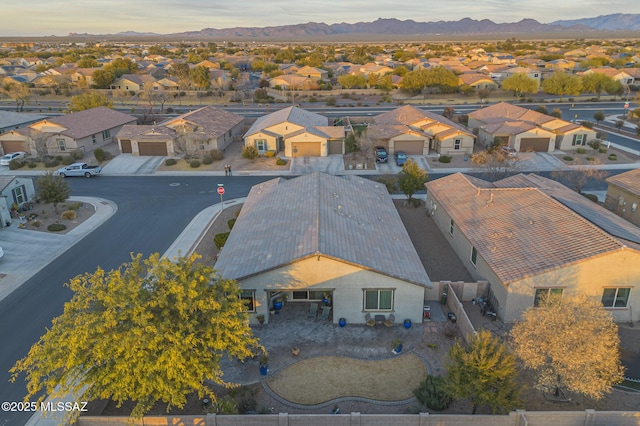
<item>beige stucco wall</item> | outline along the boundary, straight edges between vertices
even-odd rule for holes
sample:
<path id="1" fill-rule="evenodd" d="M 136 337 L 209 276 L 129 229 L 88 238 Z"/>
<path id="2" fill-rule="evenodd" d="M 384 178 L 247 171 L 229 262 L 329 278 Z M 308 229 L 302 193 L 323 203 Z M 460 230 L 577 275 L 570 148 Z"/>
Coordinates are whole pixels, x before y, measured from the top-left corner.
<path id="1" fill-rule="evenodd" d="M 275 134 L 285 136 L 303 129 L 305 128 L 301 126 L 290 122 L 284 122 L 263 129 Z"/>
<path id="2" fill-rule="evenodd" d="M 292 148 L 292 143 L 321 143 L 320 156 L 324 157 L 328 155 L 328 146 L 327 139 L 317 135 L 307 132 L 306 132 L 284 139 L 285 149 L 285 157 L 293 157 Z"/>
<path id="3" fill-rule="evenodd" d="M 606 196 L 605 205 L 613 212 L 640 227 L 640 195 L 634 194 L 612 184 L 609 183 Z"/>
<path id="4" fill-rule="evenodd" d="M 591 148 L 586 144 L 587 143 L 597 138 L 597 132 L 587 128 L 580 128 L 565 133 L 557 136 L 556 141 L 556 145 L 557 149 L 562 150 L 567 150 L 576 149 L 582 147 L 589 149 Z M 572 146 L 573 138 L 575 134 L 586 134 L 586 136 L 585 146 Z"/>
<path id="5" fill-rule="evenodd" d="M 244 146 L 256 146 L 256 140 L 262 139 L 266 140 L 267 146 L 267 150 L 273 150 L 277 151 L 277 138 L 271 134 L 267 134 L 263 132 L 259 132 L 251 135 L 246 136 L 244 139 Z"/>
<path id="6" fill-rule="evenodd" d="M 268 322 L 269 300 L 267 290 L 285 291 L 299 289 L 325 291 L 333 291 L 332 317 L 334 322 L 343 317 L 351 324 L 365 323 L 364 296 L 363 289 L 394 289 L 393 311 L 370 312 L 372 316 L 378 313 L 386 315 L 393 313 L 399 322 L 409 318 L 413 322 L 421 322 L 424 292 L 425 287 L 413 284 L 320 255 L 301 260 L 292 264 L 255 276 L 240 280 L 241 288 L 248 290 L 255 290 L 256 304 L 256 312 L 250 315 L 250 322 L 255 325 L 257 315 L 263 315 Z M 297 303 L 290 300 L 285 303 Z"/>
<path id="7" fill-rule="evenodd" d="M 444 155 L 449 154 L 464 153 L 471 154 L 473 153 L 474 139 L 471 135 L 459 134 L 443 139 L 438 139 L 437 141 L 436 148 L 437 152 Z M 459 150 L 454 149 L 456 139 L 461 139 L 461 145 Z"/>

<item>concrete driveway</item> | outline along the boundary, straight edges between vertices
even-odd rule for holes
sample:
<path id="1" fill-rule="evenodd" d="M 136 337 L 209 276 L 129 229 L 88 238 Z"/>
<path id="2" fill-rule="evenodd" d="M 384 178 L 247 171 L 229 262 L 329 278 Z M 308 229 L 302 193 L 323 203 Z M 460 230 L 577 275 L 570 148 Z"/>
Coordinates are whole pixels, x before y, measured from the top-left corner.
<path id="1" fill-rule="evenodd" d="M 107 175 L 149 175 L 155 173 L 156 168 L 164 161 L 165 157 L 157 156 L 134 156 L 130 154 L 120 154 L 115 157 L 106 165 L 103 168 L 102 174 Z"/>

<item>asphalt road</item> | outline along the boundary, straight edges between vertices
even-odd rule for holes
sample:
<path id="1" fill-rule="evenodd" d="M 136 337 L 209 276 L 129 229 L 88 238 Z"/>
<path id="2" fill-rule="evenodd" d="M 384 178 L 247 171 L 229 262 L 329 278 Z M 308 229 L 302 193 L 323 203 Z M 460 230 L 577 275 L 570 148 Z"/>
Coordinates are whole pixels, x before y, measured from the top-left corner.
<path id="1" fill-rule="evenodd" d="M 76 275 L 86 272 L 93 272 L 98 265 L 107 270 L 114 268 L 129 260 L 129 253 L 141 253 L 146 256 L 154 252 L 163 253 L 172 243 L 196 214 L 206 207 L 220 201 L 215 186 L 220 181 L 224 181 L 226 191 L 225 198 L 230 199 L 245 196 L 252 185 L 270 178 L 266 177 L 229 177 L 220 179 L 197 177 L 116 177 L 102 176 L 95 179 L 69 179 L 72 195 L 101 197 L 115 201 L 119 207 L 117 213 L 101 226 L 29 280 L 0 303 L 0 401 L 21 401 L 26 393 L 25 383 L 22 376 L 13 384 L 8 382 L 10 375 L 8 371 L 19 358 L 23 357 L 50 325 L 52 319 L 62 313 L 64 303 L 71 298 L 71 291 L 62 285 Z M 27 421 L 31 413 L 14 413 L 0 412 L 0 425 L 20 425 Z"/>
<path id="2" fill-rule="evenodd" d="M 219 196 L 216 191 L 218 183 L 225 183 L 225 200 L 247 196 L 251 186 L 272 177 L 195 177 L 191 176 L 133 177 L 100 176 L 94 179 L 68 179 L 73 195 L 101 197 L 115 201 L 118 205 L 118 212 L 101 226 L 29 280 L 17 290 L 0 302 L 0 372 L 0 401 L 21 401 L 26 392 L 22 375 L 14 384 L 8 382 L 10 375 L 8 371 L 19 358 L 23 357 L 50 325 L 52 319 L 62 313 L 64 303 L 71 298 L 71 292 L 63 285 L 73 277 L 84 272 L 93 272 L 97 266 L 110 270 L 129 260 L 131 253 L 141 253 L 146 256 L 154 252 L 163 253 L 172 243 L 196 214 L 209 205 L 219 202 Z M 0 425 L 20 425 L 27 421 L 32 413 L 14 413 L 0 412 Z M 607 189 L 604 182 L 590 182 L 584 189 L 599 190 Z M 435 173 L 431 178 L 435 179 L 444 175 Z"/>

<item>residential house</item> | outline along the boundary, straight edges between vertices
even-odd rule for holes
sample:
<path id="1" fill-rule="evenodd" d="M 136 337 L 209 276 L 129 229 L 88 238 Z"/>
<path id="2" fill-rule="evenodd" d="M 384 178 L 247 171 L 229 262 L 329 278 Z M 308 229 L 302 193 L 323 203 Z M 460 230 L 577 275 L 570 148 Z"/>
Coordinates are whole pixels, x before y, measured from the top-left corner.
<path id="1" fill-rule="evenodd" d="M 313 90 L 318 88 L 318 84 L 317 80 L 303 76 L 295 74 L 285 74 L 269 79 L 269 86 L 272 88 L 280 88 L 284 90 Z"/>
<path id="2" fill-rule="evenodd" d="M 318 68 L 308 66 L 304 66 L 296 70 L 294 74 L 301 76 L 312 79 L 317 80 L 328 80 L 328 71 Z"/>
<path id="3" fill-rule="evenodd" d="M 209 69 L 210 71 L 215 70 L 219 70 L 220 66 L 219 62 L 214 62 L 210 60 L 205 60 L 196 64 L 195 66 L 203 66 Z"/>
<path id="4" fill-rule="evenodd" d="M 149 83 L 153 83 L 156 81 L 155 78 L 147 74 L 124 74 L 119 78 L 114 81 L 110 86 L 111 90 L 119 90 L 138 91 L 143 90 L 145 84 Z"/>
<path id="5" fill-rule="evenodd" d="M 236 139 L 240 138 L 244 124 L 244 117 L 212 106 L 206 106 L 201 108 L 167 120 L 156 125 L 132 125 L 124 126 L 116 135 L 121 153 L 130 153 L 135 156 L 175 156 L 183 154 L 190 154 L 205 153 L 215 149 L 224 150 Z"/>
<path id="6" fill-rule="evenodd" d="M 495 81 L 485 74 L 472 72 L 458 75 L 460 85 L 467 85 L 472 87 L 476 89 L 482 89 L 495 90 L 499 88 L 499 85 Z"/>
<path id="7" fill-rule="evenodd" d="M 269 322 L 269 311 L 275 299 L 286 297 L 286 304 L 305 304 L 318 303 L 326 296 L 330 301 L 330 320 L 335 323 L 342 317 L 350 324 L 365 324 L 367 317 L 394 315 L 397 321 L 408 319 L 416 323 L 422 322 L 424 298 L 432 291 L 432 284 L 418 256 L 389 194 L 384 186 L 370 180 L 351 175 L 339 176 L 316 172 L 291 179 L 276 178 L 253 186 L 216 263 L 216 270 L 222 277 L 237 280 L 242 290 L 242 297 L 246 302 L 251 324 L 257 324 L 259 315 Z"/>
<path id="8" fill-rule="evenodd" d="M 5 175 L 0 177 L 0 227 L 8 226 L 12 223 L 11 210 L 14 205 L 21 206 L 25 203 L 34 199 L 35 195 L 35 190 L 33 180 L 27 177 L 18 177 Z"/>
<path id="9" fill-rule="evenodd" d="M 389 67 L 384 65 L 380 65 L 373 63 L 368 63 L 361 66 L 357 71 L 357 73 L 367 76 L 371 74 L 377 74 L 378 76 L 382 76 L 389 73 L 393 73 L 393 69 Z"/>
<path id="10" fill-rule="evenodd" d="M 519 320 L 524 310 L 535 305 L 542 295 L 553 294 L 565 296 L 584 294 L 598 299 L 617 321 L 634 322 L 640 320 L 640 289 L 636 288 L 640 278 L 640 229 L 604 208 L 557 182 L 533 174 L 513 176 L 493 183 L 458 173 L 426 183 L 427 207 L 429 214 L 474 279 L 489 281 L 490 291 L 483 296 L 490 302 L 500 318 L 507 323 Z"/>
<path id="11" fill-rule="evenodd" d="M 0 111 L 0 135 L 9 131 L 21 128 L 46 118 L 46 116 L 41 114 L 25 113 L 19 113 L 11 111 Z M 5 153 L 20 151 L 20 149 L 13 151 L 8 151 L 4 150 Z"/>
<path id="12" fill-rule="evenodd" d="M 98 107 L 61 116 L 48 118 L 34 123 L 26 127 L 10 131 L 0 136 L 0 144 L 4 152 L 24 151 L 38 157 L 45 155 L 64 155 L 77 150 L 88 153 L 113 141 L 113 137 L 124 125 L 136 123 L 137 118 L 105 107 Z"/>
<path id="13" fill-rule="evenodd" d="M 625 71 L 627 70 L 622 70 L 610 67 L 600 67 L 598 68 L 592 68 L 584 72 L 583 75 L 587 75 L 592 73 L 596 73 L 605 75 L 625 85 L 634 84 L 634 77 Z"/>
<path id="14" fill-rule="evenodd" d="M 539 85 L 541 81 L 541 71 L 538 69 L 531 68 L 519 66 L 515 67 L 507 67 L 500 70 L 501 78 L 499 79 L 503 80 L 507 78 L 516 74 L 524 74 L 528 77 L 537 81 Z"/>
<path id="15" fill-rule="evenodd" d="M 640 226 L 640 211 L 638 207 L 640 204 L 640 169 L 636 169 L 612 176 L 606 179 L 608 185 L 605 202 L 607 208 L 635 225 Z"/>
<path id="16" fill-rule="evenodd" d="M 302 157 L 306 156 L 323 157 L 328 155 L 344 153 L 344 126 L 329 126 L 329 122 L 327 117 L 292 106 L 264 116 L 256 120 L 243 137 L 245 146 L 255 146 L 261 154 L 267 151 L 284 151 L 284 157 Z"/>
<path id="17" fill-rule="evenodd" d="M 79 68 L 71 74 L 71 80 L 74 84 L 79 85 L 82 87 L 89 88 L 93 86 L 93 75 L 97 70 L 101 70 L 101 68 Z"/>
<path id="18" fill-rule="evenodd" d="M 576 149 L 585 145 L 590 141 L 596 139 L 597 135 L 595 131 L 578 124 L 570 122 L 526 108 L 504 102 L 501 102 L 469 113 L 469 121 L 468 126 L 478 133 L 478 141 L 488 148 L 497 139 L 519 151 L 551 152 L 555 149 L 566 150 Z"/>
<path id="19" fill-rule="evenodd" d="M 384 146 L 392 155 L 397 151 L 403 151 L 409 155 L 427 155 L 431 150 L 441 154 L 472 153 L 475 136 L 463 126 L 437 114 L 417 108 L 411 105 L 406 105 L 378 115 L 374 117 L 374 123 L 367 128 L 367 135 L 375 140 L 376 145 Z"/>

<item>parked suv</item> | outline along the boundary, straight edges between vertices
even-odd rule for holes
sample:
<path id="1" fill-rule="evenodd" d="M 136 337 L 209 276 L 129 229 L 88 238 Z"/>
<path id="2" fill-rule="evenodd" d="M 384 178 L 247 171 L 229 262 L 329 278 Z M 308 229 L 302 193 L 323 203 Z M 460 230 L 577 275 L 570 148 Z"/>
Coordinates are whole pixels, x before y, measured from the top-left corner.
<path id="1" fill-rule="evenodd" d="M 376 162 L 379 163 L 386 163 L 388 160 L 388 156 L 387 152 L 385 148 L 381 146 L 376 146 L 375 149 Z"/>
<path id="2" fill-rule="evenodd" d="M 399 166 L 401 166 L 405 164 L 407 160 L 407 156 L 405 152 L 403 151 L 396 151 L 394 155 L 395 157 L 396 164 Z"/>

